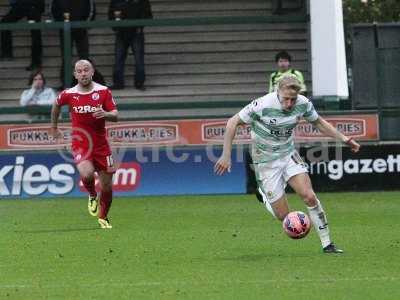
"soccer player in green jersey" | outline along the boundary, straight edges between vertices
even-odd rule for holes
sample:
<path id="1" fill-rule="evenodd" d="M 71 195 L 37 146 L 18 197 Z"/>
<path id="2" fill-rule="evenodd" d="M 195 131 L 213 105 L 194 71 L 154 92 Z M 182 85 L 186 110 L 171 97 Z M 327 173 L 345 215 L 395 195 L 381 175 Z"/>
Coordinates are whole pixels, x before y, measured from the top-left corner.
<path id="1" fill-rule="evenodd" d="M 278 220 L 283 220 L 289 211 L 285 190 L 287 183 L 303 199 L 308 209 L 311 220 L 320 238 L 324 253 L 342 253 L 331 240 L 326 216 L 321 203 L 313 190 L 306 166 L 295 149 L 294 140 L 294 129 L 301 117 L 310 122 L 324 134 L 329 136 L 350 146 L 353 152 L 359 152 L 360 145 L 351 138 L 346 137 L 325 120 L 319 116 L 310 100 L 300 94 L 301 84 L 294 76 L 285 76 L 279 82 L 277 91 L 266 95 L 253 101 L 228 120 L 224 138 L 223 153 L 215 165 L 214 169 L 218 176 L 231 169 L 231 149 L 237 126 L 244 123 L 251 124 L 252 147 L 251 152 L 258 184 L 258 189 L 262 196 L 266 207 Z"/>

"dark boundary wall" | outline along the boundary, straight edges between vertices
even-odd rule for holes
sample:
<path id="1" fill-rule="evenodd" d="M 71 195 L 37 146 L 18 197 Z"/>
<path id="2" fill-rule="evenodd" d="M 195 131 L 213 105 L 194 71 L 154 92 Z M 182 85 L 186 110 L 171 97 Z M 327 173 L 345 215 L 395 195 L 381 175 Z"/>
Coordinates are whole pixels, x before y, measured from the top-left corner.
<path id="1" fill-rule="evenodd" d="M 113 189 L 116 196 L 178 195 L 195 194 L 246 194 L 246 183 L 245 162 L 242 148 L 238 148 L 233 151 L 232 171 L 223 176 L 216 176 L 213 171 L 214 162 L 221 154 L 221 147 L 212 147 L 162 148 L 157 147 L 142 149 L 119 149 L 119 152 L 113 151 L 114 160 L 120 162 L 119 167 L 114 176 Z M 34 152 L 9 152 L 0 154 L 0 199 L 7 198 L 19 199 L 33 197 L 39 199 L 47 197 L 86 197 L 87 193 L 81 185 L 79 175 L 74 164 L 67 153 L 52 151 L 38 151 Z"/>
<path id="2" fill-rule="evenodd" d="M 396 108 L 400 108 L 400 87 L 398 83 L 398 79 L 400 75 L 400 23 L 383 23 L 379 24 L 356 24 L 352 26 L 352 60 L 353 82 L 353 108 L 357 109 Z"/>
<path id="3" fill-rule="evenodd" d="M 117 196 L 166 195 L 205 194 L 235 194 L 254 193 L 256 189 L 254 174 L 251 170 L 247 147 L 235 147 L 232 157 L 232 172 L 222 176 L 216 176 L 213 172 L 213 167 L 215 160 L 221 153 L 221 146 L 214 147 L 196 147 L 165 149 L 145 149 L 141 151 L 127 148 L 125 153 L 120 153 L 123 159 L 114 184 L 114 190 Z M 358 154 L 351 153 L 347 147 L 319 146 L 300 148 L 299 152 L 309 166 L 311 179 L 315 190 L 327 192 L 385 190 L 400 190 L 400 144 L 396 145 L 363 146 Z M 0 154 L 0 194 L 2 198 L 52 197 L 57 196 L 80 197 L 87 195 L 79 185 L 79 176 L 73 163 L 64 159 L 57 151 L 48 152 L 38 151 L 36 152 L 9 152 Z"/>
<path id="4" fill-rule="evenodd" d="M 351 191 L 394 190 L 400 190 L 400 145 L 363 146 L 358 154 L 354 154 L 346 147 L 324 147 L 318 146 L 300 149 L 300 154 L 308 165 L 313 186 L 316 191 L 325 192 Z M 248 180 L 247 189 L 248 193 L 254 193 L 256 189 L 256 182 L 249 163 L 251 158 L 247 155 L 248 162 L 247 164 Z M 312 157 L 323 157 L 326 161 L 317 161 L 312 159 Z"/>

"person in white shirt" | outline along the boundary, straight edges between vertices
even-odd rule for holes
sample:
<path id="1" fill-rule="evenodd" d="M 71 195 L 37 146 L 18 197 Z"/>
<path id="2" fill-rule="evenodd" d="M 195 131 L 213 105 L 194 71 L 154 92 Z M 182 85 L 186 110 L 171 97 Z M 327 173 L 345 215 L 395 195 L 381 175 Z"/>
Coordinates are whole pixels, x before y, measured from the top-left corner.
<path id="1" fill-rule="evenodd" d="M 45 83 L 46 83 L 45 77 L 41 71 L 37 71 L 31 74 L 29 81 L 31 88 L 23 91 L 20 100 L 20 105 L 23 106 L 42 105 L 46 106 L 47 105 L 49 106 L 53 104 L 57 96 L 55 92 L 52 88 L 46 87 Z"/>

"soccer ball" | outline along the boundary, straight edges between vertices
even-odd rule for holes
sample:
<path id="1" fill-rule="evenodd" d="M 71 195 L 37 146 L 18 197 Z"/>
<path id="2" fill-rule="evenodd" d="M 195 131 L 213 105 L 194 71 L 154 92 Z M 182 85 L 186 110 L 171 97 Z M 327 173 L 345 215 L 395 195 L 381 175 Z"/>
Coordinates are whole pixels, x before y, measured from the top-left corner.
<path id="1" fill-rule="evenodd" d="M 306 236 L 310 230 L 311 226 L 311 223 L 309 217 L 304 213 L 300 211 L 293 211 L 288 214 L 283 221 L 282 225 L 284 230 L 289 237 L 293 239 L 300 239 Z"/>

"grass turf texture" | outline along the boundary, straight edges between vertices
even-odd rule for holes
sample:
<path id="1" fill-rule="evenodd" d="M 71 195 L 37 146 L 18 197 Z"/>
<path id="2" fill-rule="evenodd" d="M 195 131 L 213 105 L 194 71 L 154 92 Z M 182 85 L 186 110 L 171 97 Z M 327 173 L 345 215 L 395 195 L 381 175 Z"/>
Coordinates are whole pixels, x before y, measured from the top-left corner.
<path id="1" fill-rule="evenodd" d="M 86 199 L 18 200 L 0 200 L 0 253 L 0 299 L 289 299 L 294 297 L 309 299 L 400 299 L 400 242 L 399 231 L 400 192 L 383 193 L 357 193 L 319 194 L 327 212 L 333 239 L 346 251 L 344 255 L 327 255 L 322 253 L 317 235 L 313 230 L 304 240 L 291 240 L 283 234 L 280 224 L 269 215 L 253 196 L 209 196 L 118 198 L 114 201 L 111 213 L 113 230 L 97 230 L 97 221 L 86 212 Z M 290 195 L 291 209 L 306 210 L 296 196 Z"/>

